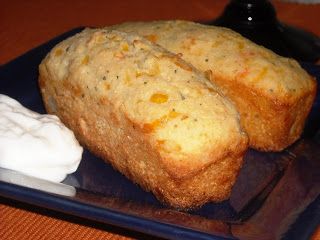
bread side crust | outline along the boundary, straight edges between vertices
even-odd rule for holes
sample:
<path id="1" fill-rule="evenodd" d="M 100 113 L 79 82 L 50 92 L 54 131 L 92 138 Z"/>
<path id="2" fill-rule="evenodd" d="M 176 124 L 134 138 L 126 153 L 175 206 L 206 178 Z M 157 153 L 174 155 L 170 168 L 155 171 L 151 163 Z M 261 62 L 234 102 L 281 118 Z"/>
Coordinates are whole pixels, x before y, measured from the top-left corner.
<path id="1" fill-rule="evenodd" d="M 168 173 L 167 169 L 164 165 L 158 150 L 150 142 L 148 138 L 137 124 L 129 120 L 126 115 L 116 110 L 111 103 L 103 99 L 98 103 L 93 99 L 88 99 L 74 98 L 74 93 L 66 88 L 62 93 L 58 90 L 60 86 L 51 85 L 48 88 L 46 83 L 51 81 L 42 70 L 39 81 L 44 98 L 44 103 L 48 113 L 55 114 L 59 112 L 59 116 L 64 123 L 74 131 L 81 144 L 87 147 L 91 152 L 100 157 L 134 182 L 138 184 L 147 191 L 151 191 L 159 200 L 175 208 L 190 209 L 198 207 L 209 201 L 218 202 L 228 199 L 237 176 L 242 165 L 244 151 L 248 142 L 244 139 L 239 144 L 238 148 L 240 151 L 227 154 L 224 158 L 218 160 L 182 178 L 178 178 Z M 83 111 L 86 109 L 90 109 L 90 111 Z M 108 105 L 108 107 L 103 107 L 103 105 Z"/>
<path id="2" fill-rule="evenodd" d="M 249 145 L 254 147 L 255 149 L 263 151 L 280 151 L 292 144 L 299 138 L 304 128 L 305 121 L 311 109 L 316 93 L 316 88 L 314 88 L 300 96 L 297 100 L 291 103 L 279 101 L 277 98 L 273 98 L 269 96 L 265 96 L 263 92 L 250 89 L 240 83 L 226 79 L 221 76 L 216 76 L 215 81 L 223 88 L 225 93 L 229 96 L 236 105 L 238 110 L 241 114 L 241 124 L 247 132 L 249 137 Z"/>

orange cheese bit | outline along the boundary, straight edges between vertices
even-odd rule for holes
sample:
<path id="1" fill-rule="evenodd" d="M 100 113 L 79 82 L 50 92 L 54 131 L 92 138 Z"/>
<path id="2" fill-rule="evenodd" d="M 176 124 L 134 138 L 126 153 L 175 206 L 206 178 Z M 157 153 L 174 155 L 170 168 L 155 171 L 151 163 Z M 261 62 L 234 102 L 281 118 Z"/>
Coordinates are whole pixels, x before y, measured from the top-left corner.
<path id="1" fill-rule="evenodd" d="M 122 51 L 127 52 L 129 49 L 129 45 L 127 43 L 123 43 L 125 44 L 122 44 L 121 49 L 122 47 Z"/>
<path id="2" fill-rule="evenodd" d="M 179 116 L 180 114 L 181 116 L 181 114 L 175 111 L 170 111 L 168 115 L 169 118 L 172 119 L 173 119 Z"/>
<path id="3" fill-rule="evenodd" d="M 150 123 L 145 123 L 142 128 L 143 132 L 148 133 L 150 133 L 154 131 L 158 128 L 162 126 L 168 122 L 168 121 L 173 119 L 182 114 L 172 110 L 167 114 L 163 116 L 159 119 L 157 119 L 154 121 Z"/>
<path id="4" fill-rule="evenodd" d="M 165 140 L 157 140 L 157 144 L 160 145 L 161 145 L 165 144 Z"/>
<path id="5" fill-rule="evenodd" d="M 63 50 L 59 48 L 57 49 L 56 50 L 54 54 L 56 57 L 61 56 L 63 52 Z"/>
<path id="6" fill-rule="evenodd" d="M 144 38 L 145 38 L 151 42 L 154 43 L 156 43 L 158 39 L 158 36 L 154 34 L 149 34 L 151 35 L 145 35 Z"/>
<path id="7" fill-rule="evenodd" d="M 136 72 L 136 78 L 140 77 L 145 74 L 142 73 L 144 72 L 137 71 Z"/>
<path id="8" fill-rule="evenodd" d="M 87 65 L 89 62 L 89 56 L 87 55 L 82 59 L 81 64 L 83 65 Z"/>
<path id="9" fill-rule="evenodd" d="M 142 130 L 144 130 L 142 131 L 146 133 L 150 133 L 152 132 L 157 128 L 159 127 L 161 123 L 161 119 L 158 119 L 150 123 L 147 123 L 143 124 Z"/>
<path id="10" fill-rule="evenodd" d="M 154 103 L 159 104 L 160 104 L 164 103 L 168 101 L 168 95 L 166 94 L 158 93 L 154 93 L 150 98 L 149 100 Z"/>

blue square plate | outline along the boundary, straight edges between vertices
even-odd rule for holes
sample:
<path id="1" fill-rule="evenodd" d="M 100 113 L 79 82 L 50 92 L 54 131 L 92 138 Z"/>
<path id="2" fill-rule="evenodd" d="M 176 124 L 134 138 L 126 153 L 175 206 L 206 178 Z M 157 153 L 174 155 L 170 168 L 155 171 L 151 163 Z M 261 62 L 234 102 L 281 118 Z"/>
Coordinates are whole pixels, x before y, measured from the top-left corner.
<path id="1" fill-rule="evenodd" d="M 245 157 L 245 162 L 235 185 L 230 200 L 217 204 L 209 203 L 199 209 L 187 211 L 179 211 L 163 205 L 156 200 L 152 194 L 144 191 L 138 186 L 128 180 L 109 165 L 85 150 L 82 161 L 77 172 L 69 176 L 61 183 L 53 183 L 23 175 L 17 172 L 0 168 L 0 196 L 72 215 L 94 220 L 159 237 L 170 239 L 260 239 L 308 239 L 320 221 L 320 181 L 319 177 L 320 167 L 320 146 L 319 142 L 320 135 L 317 131 L 320 124 L 320 100 L 318 94 L 304 132 L 302 139 L 281 153 L 265 153 L 249 150 Z M 5 94 L 20 101 L 24 106 L 41 113 L 45 112 L 37 83 L 39 63 L 56 43 L 84 29 L 78 28 L 64 34 L 28 52 L 22 56 L 0 67 L 0 93 Z M 303 64 L 304 68 L 315 76 L 320 77 L 320 67 L 312 64 Z"/>

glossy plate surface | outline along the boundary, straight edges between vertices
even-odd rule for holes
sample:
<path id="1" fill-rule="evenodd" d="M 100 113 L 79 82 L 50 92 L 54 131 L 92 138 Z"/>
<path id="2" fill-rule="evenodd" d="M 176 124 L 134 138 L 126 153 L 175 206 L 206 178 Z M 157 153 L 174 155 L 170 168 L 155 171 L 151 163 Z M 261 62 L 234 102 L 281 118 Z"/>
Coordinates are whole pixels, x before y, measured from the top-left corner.
<path id="1" fill-rule="evenodd" d="M 245 157 L 245 164 L 235 185 L 230 200 L 217 204 L 210 203 L 196 210 L 184 212 L 169 208 L 159 203 L 152 194 L 146 192 L 131 182 L 107 164 L 87 151 L 84 152 L 82 161 L 77 172 L 69 176 L 61 183 L 53 183 L 23 175 L 16 172 L 0 168 L 0 196 L 86 218 L 169 239 L 274 239 L 282 237 L 284 239 L 308 239 L 320 221 L 320 181 L 319 177 L 320 165 L 320 134 L 318 130 L 320 123 L 320 98 L 318 94 L 304 132 L 303 138 L 286 150 L 280 153 L 265 153 L 249 150 Z M 18 100 L 25 106 L 37 112 L 45 113 L 37 83 L 39 63 L 55 44 L 81 30 L 80 28 L 66 33 L 31 51 L 7 64 L 0 67 L 0 92 Z M 303 64 L 306 70 L 319 79 L 320 75 L 320 67 L 308 64 Z"/>

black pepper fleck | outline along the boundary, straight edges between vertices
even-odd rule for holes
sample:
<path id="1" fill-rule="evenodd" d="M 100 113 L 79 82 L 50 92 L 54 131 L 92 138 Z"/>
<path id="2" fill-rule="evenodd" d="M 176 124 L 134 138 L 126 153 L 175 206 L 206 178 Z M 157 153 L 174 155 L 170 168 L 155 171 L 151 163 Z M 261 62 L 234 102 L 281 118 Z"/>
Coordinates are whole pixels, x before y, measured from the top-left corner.
<path id="1" fill-rule="evenodd" d="M 206 57 L 205 62 L 208 62 L 210 60 L 207 58 Z"/>
<path id="2" fill-rule="evenodd" d="M 102 76 L 104 77 L 101 79 L 106 80 L 106 76 Z"/>

